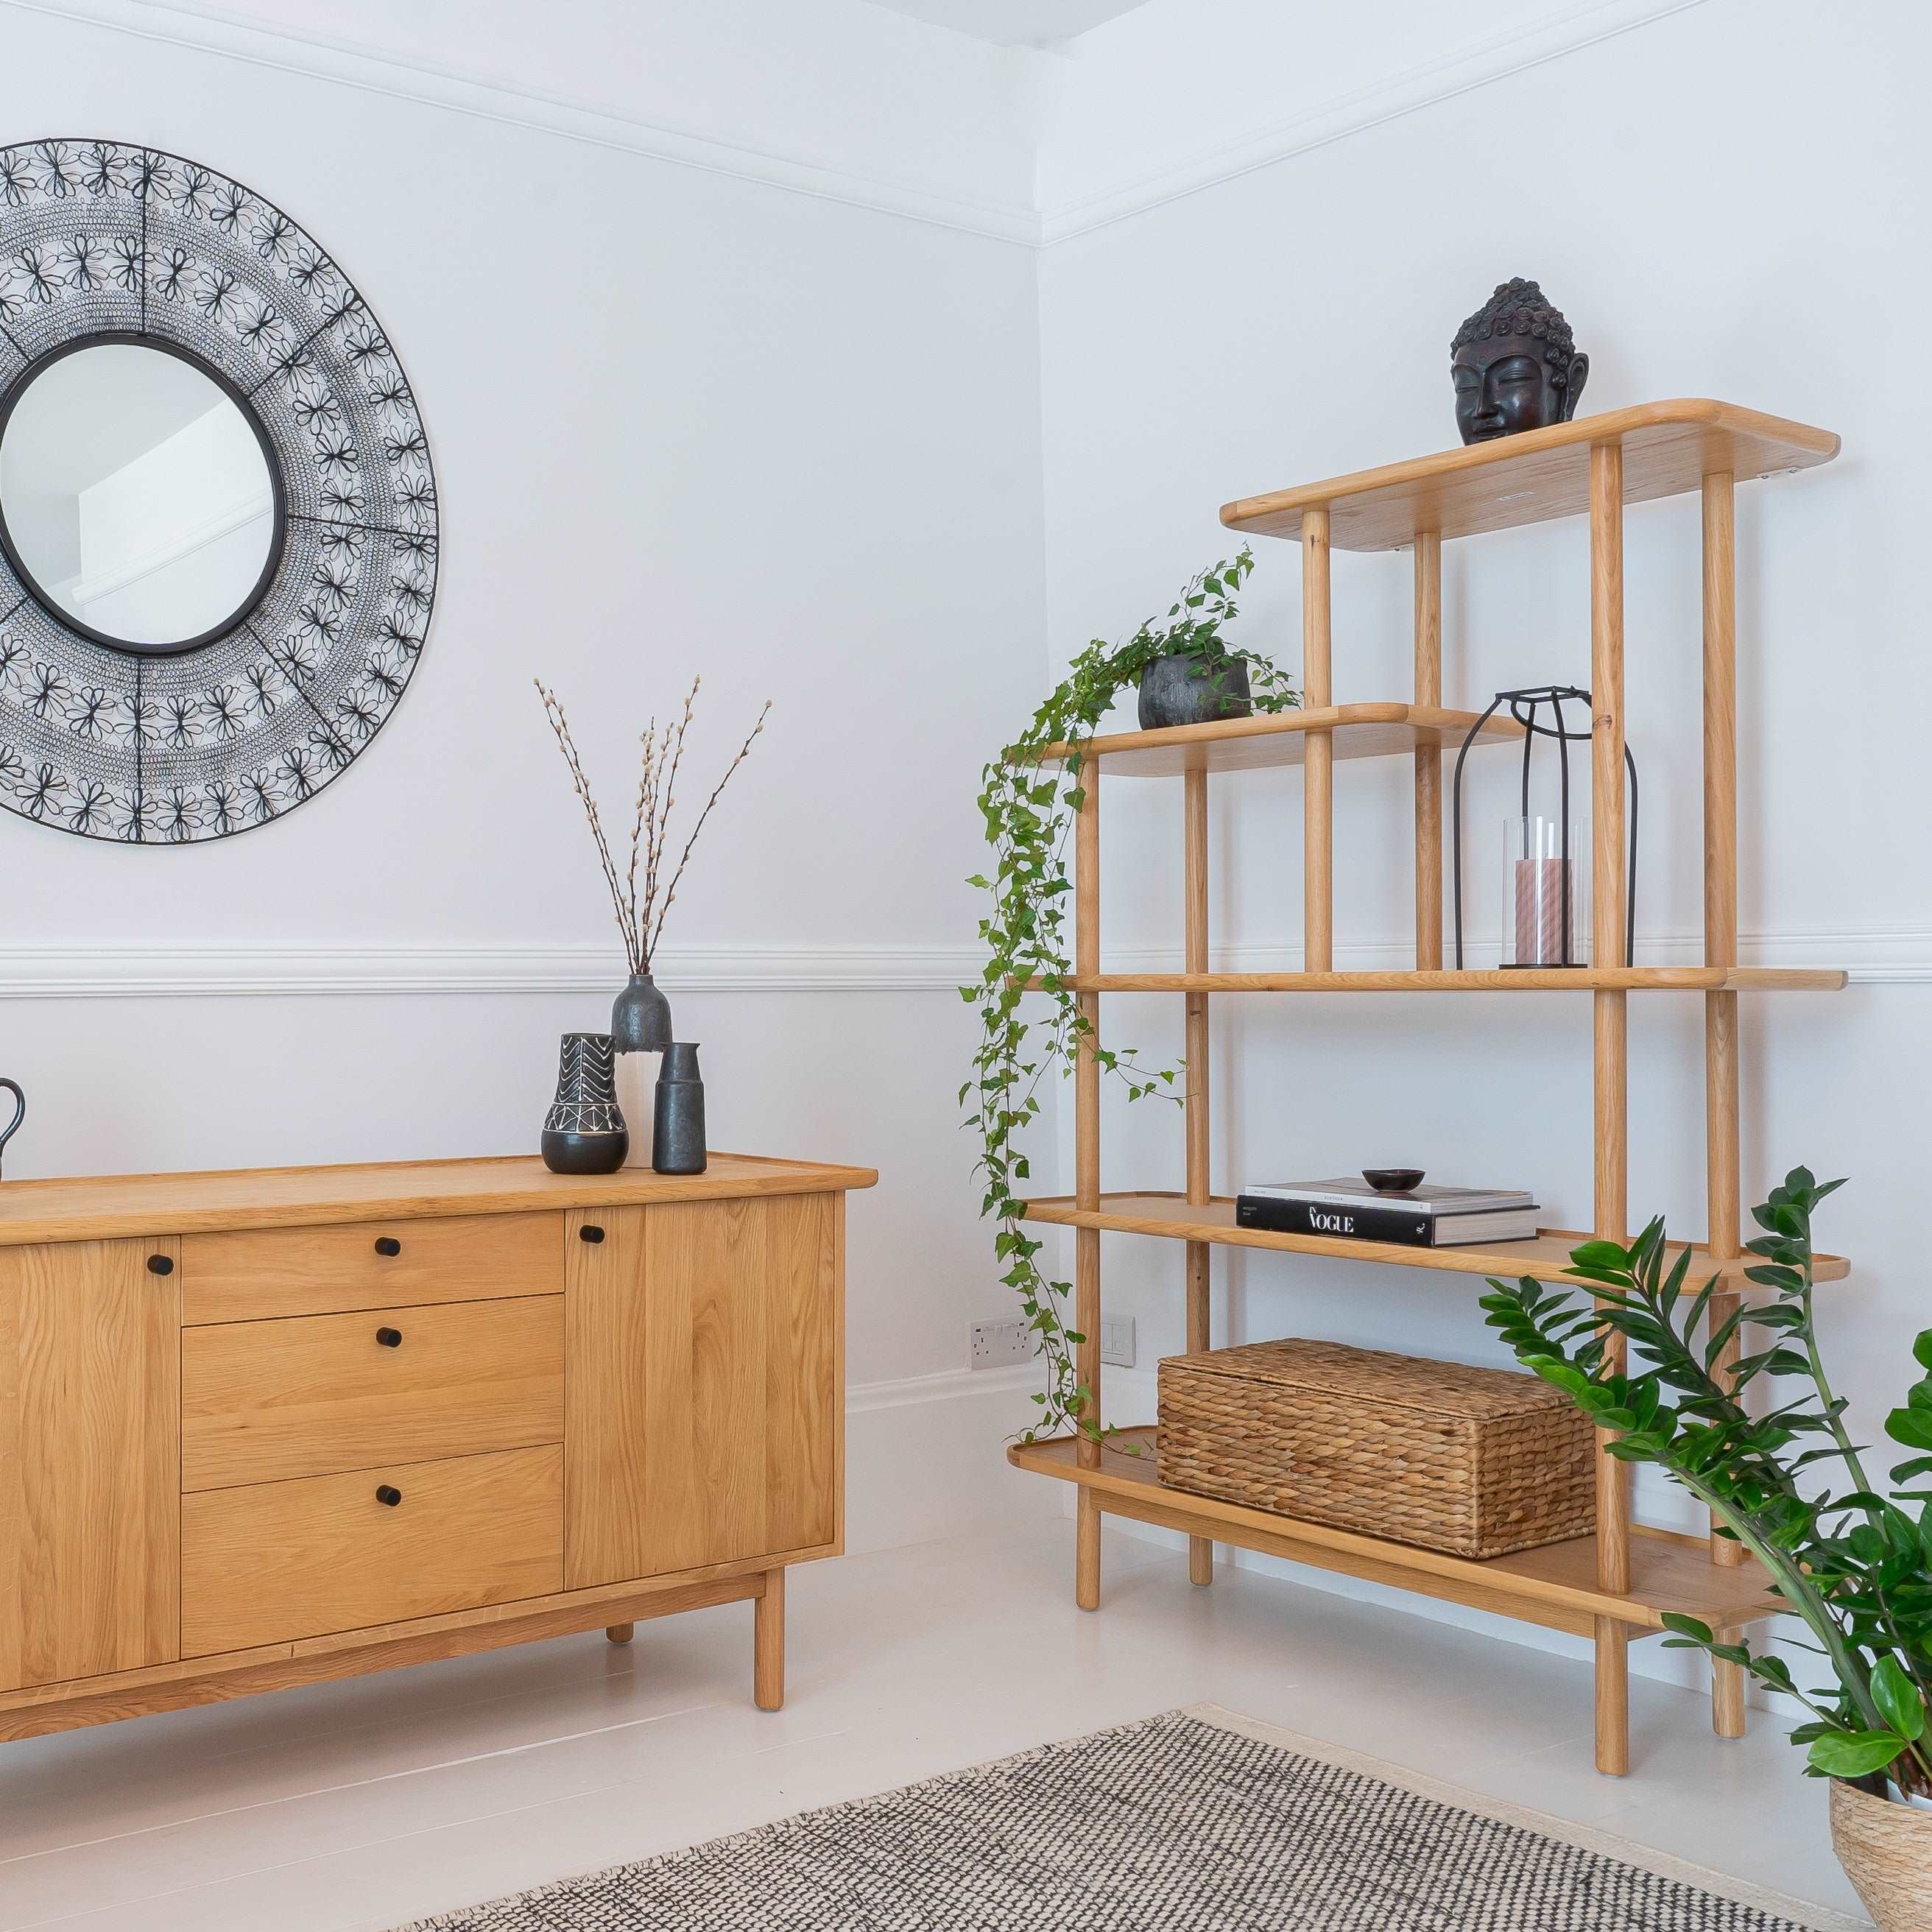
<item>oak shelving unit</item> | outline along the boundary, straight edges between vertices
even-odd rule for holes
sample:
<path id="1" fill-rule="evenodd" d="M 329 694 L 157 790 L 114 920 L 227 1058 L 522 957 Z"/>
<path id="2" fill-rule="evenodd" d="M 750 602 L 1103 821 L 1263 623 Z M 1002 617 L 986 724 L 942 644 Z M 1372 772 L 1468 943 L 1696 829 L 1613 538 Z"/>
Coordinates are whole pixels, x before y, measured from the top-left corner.
<path id="1" fill-rule="evenodd" d="M 1182 1242 L 1188 1349 L 1208 1346 L 1209 1256 L 1216 1244 L 1453 1273 L 1561 1279 L 1580 1234 L 1559 1230 L 1481 1249 L 1425 1250 L 1238 1228 L 1231 1202 L 1210 1193 L 1208 1109 L 1209 998 L 1219 992 L 1564 992 L 1589 995 L 1594 1044 L 1595 1234 L 1628 1239 L 1628 1007 L 1632 992 L 1697 992 L 1705 1004 L 1708 1237 L 1693 1252 L 1693 1275 L 1723 1276 L 1709 1313 L 1714 1327 L 1752 1290 L 1744 1276 L 1738 1169 L 1737 1003 L 1741 992 L 1838 989 L 1840 970 L 1742 968 L 1736 961 L 1734 485 L 1828 462 L 1840 447 L 1834 434 L 1708 400 L 1652 404 L 1226 505 L 1222 521 L 1243 534 L 1280 536 L 1303 544 L 1304 710 L 1290 714 L 1094 738 L 1082 750 L 1100 776 L 1183 778 L 1185 970 L 1179 974 L 1104 974 L 1099 956 L 1100 784 L 1088 783 L 1076 826 L 1075 992 L 1092 1032 L 1076 1064 L 1076 1194 L 1029 1203 L 1028 1220 L 1074 1228 L 1079 1380 L 1100 1399 L 1100 1234 L 1110 1231 Z M 1441 706 L 1441 553 L 1444 540 L 1585 513 L 1591 520 L 1594 964 L 1571 970 L 1447 970 L 1443 968 L 1442 750 L 1459 744 L 1477 716 Z M 1606 1774 L 1628 1770 L 1628 1645 L 1679 1611 L 1731 1634 L 1773 1612 L 1764 1574 L 1736 1544 L 1682 1536 L 1632 1522 L 1628 1468 L 1598 1449 L 1597 1533 L 1540 1550 L 1475 1562 L 1222 1502 L 1163 1486 L 1150 1456 L 1151 1431 L 1126 1430 L 1108 1444 L 1066 1438 L 1012 1448 L 1015 1465 L 1077 1485 L 1076 1600 L 1099 1607 L 1100 1518 L 1110 1514 L 1186 1533 L 1192 1581 L 1210 1583 L 1216 1540 L 1591 1637 L 1596 1656 L 1597 1764 Z M 1696 491 L 1702 510 L 1704 964 L 1632 968 L 1618 958 L 1626 911 L 1624 760 L 1623 513 L 1625 504 Z M 1214 974 L 1208 969 L 1208 782 L 1210 773 L 1289 764 L 1304 770 L 1304 970 L 1280 974 Z M 1333 772 L 1336 759 L 1406 756 L 1414 763 L 1416 935 L 1413 970 L 1337 973 L 1332 964 Z M 1103 993 L 1174 992 L 1186 998 L 1186 1191 L 1103 1195 L 1100 1189 L 1099 1025 Z M 1415 686 L 1412 701 L 1336 704 L 1332 692 L 1330 550 L 1413 550 Z M 1713 1723 L 1723 1736 L 1743 1735 L 1745 1684 L 1735 1666 L 1714 1669 Z M 1520 727 L 1492 718 L 1479 742 L 1519 741 Z M 1820 1280 L 1843 1278 L 1845 1261 L 1820 1257 Z"/>

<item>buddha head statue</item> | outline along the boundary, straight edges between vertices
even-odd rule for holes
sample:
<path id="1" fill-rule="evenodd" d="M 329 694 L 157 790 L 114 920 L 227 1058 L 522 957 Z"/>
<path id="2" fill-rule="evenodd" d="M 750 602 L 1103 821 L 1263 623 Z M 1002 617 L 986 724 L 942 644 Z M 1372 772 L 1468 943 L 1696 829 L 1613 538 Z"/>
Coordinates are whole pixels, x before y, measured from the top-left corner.
<path id="1" fill-rule="evenodd" d="M 1459 328 L 1450 346 L 1457 421 L 1462 441 L 1467 445 L 1571 420 L 1589 370 L 1588 356 L 1576 352 L 1570 326 L 1534 280 L 1516 278 L 1498 285 L 1487 302 Z"/>

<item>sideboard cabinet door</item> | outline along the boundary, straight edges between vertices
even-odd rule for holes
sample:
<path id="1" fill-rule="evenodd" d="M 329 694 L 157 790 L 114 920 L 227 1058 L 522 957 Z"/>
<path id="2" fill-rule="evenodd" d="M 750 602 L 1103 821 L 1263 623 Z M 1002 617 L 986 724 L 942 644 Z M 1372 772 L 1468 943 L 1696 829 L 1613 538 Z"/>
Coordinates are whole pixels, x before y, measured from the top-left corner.
<path id="1" fill-rule="evenodd" d="M 168 1662 L 179 1657 L 181 1273 L 178 1240 L 87 1241 L 0 1250 L 0 1689 L 40 1684 Z"/>
<path id="2" fill-rule="evenodd" d="M 584 1587 L 835 1544 L 841 1533 L 843 1196 L 829 1193 L 678 1203 L 573 1214 L 566 1238 L 566 1587 Z"/>

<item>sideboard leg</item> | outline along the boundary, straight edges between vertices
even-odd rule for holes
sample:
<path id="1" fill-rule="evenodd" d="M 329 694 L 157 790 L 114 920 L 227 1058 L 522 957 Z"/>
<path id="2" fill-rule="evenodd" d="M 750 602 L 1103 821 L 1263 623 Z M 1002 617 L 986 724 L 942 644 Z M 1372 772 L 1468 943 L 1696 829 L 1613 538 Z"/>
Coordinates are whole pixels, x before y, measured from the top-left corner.
<path id="1" fill-rule="evenodd" d="M 784 1699 L 784 1570 L 782 1567 L 766 1572 L 764 1591 L 754 1601 L 754 1701 L 758 1708 L 773 1712 L 782 1708 Z"/>
<path id="2" fill-rule="evenodd" d="M 605 1633 L 608 1642 L 614 1645 L 623 1646 L 631 1644 L 634 1634 L 634 1624 L 630 1622 L 606 1626 Z"/>

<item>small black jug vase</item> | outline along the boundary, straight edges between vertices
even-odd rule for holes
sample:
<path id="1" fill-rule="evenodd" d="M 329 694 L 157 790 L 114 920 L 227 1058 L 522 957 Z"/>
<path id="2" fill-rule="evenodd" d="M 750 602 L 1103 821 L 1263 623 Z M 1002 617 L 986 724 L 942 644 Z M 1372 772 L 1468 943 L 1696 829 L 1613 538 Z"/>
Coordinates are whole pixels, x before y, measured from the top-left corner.
<path id="1" fill-rule="evenodd" d="M 4 1129 L 0 1129 L 0 1150 L 3 1150 L 6 1143 L 19 1128 L 24 1119 L 26 1105 L 23 1092 L 17 1083 L 10 1078 L 0 1076 L 0 1087 L 12 1094 L 15 1103 L 13 1117 Z"/>
<path id="2" fill-rule="evenodd" d="M 614 1048 L 608 1034 L 570 1033 L 562 1036 L 556 1095 L 544 1120 L 540 1147 L 546 1167 L 560 1174 L 599 1174 L 615 1172 L 622 1163 L 628 1149 L 629 1135 L 615 1096 Z"/>
<path id="3" fill-rule="evenodd" d="M 706 1165 L 705 1108 L 703 1084 L 699 1075 L 697 1042 L 674 1042 L 665 1048 L 655 1094 L 652 1166 L 656 1172 L 668 1174 L 693 1174 L 704 1172 Z"/>

